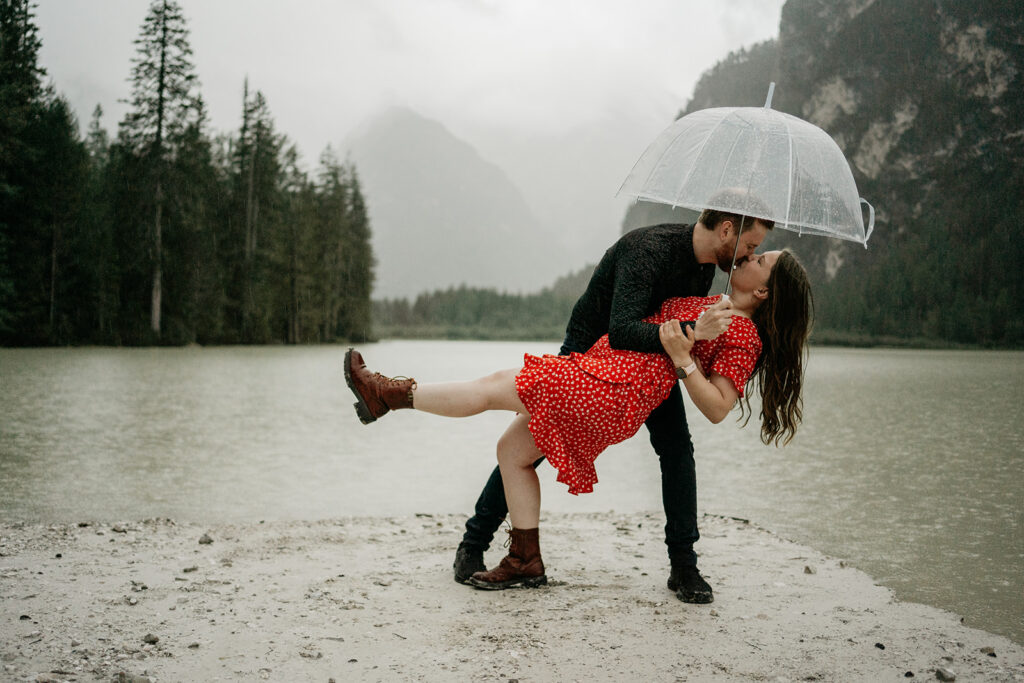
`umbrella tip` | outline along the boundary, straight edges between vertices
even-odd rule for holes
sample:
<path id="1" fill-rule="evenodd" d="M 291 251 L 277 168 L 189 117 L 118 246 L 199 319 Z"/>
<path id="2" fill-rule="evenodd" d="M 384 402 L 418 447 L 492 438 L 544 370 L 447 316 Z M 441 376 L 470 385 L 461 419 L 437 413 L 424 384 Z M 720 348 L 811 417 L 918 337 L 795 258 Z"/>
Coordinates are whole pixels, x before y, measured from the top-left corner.
<path id="1" fill-rule="evenodd" d="M 775 87 L 775 82 L 770 82 L 770 83 L 765 103 L 763 108 L 771 108 L 772 99 Z"/>

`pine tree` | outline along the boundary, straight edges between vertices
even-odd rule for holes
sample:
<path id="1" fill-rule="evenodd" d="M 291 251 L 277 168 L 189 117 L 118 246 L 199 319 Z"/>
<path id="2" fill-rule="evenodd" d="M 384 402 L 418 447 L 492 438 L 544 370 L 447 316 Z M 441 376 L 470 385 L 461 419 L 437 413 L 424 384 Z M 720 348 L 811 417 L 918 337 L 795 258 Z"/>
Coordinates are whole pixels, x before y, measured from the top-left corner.
<path id="1" fill-rule="evenodd" d="M 163 275 L 163 223 L 167 189 L 166 182 L 168 160 L 172 153 L 168 140 L 180 136 L 197 114 L 195 89 L 198 85 L 194 69 L 187 25 L 180 7 L 174 0 L 153 0 L 135 43 L 137 49 L 130 80 L 132 85 L 131 110 L 121 124 L 120 141 L 130 151 L 143 159 L 152 198 L 152 232 L 150 240 L 151 282 L 150 329 L 155 338 L 160 339 Z"/>
<path id="2" fill-rule="evenodd" d="M 0 334 L 2 339 L 13 340 L 25 314 L 24 295 L 27 285 L 18 266 L 22 243 L 30 226 L 33 207 L 26 205 L 24 193 L 33 155 L 24 138 L 30 120 L 41 105 L 43 97 L 42 78 L 46 73 L 38 63 L 38 52 L 41 44 L 33 14 L 33 5 L 27 0 L 0 0 Z"/>
<path id="3" fill-rule="evenodd" d="M 282 170 L 282 150 L 285 144 L 284 137 L 276 133 L 268 105 L 262 93 L 258 91 L 250 96 L 247 78 L 243 88 L 242 125 L 233 148 L 231 206 L 222 246 L 224 267 L 228 273 L 228 298 L 229 316 L 237 333 L 237 340 L 246 343 L 259 343 L 286 337 L 284 315 L 281 311 L 280 291 L 281 284 L 275 279 L 283 259 L 281 242 Z"/>

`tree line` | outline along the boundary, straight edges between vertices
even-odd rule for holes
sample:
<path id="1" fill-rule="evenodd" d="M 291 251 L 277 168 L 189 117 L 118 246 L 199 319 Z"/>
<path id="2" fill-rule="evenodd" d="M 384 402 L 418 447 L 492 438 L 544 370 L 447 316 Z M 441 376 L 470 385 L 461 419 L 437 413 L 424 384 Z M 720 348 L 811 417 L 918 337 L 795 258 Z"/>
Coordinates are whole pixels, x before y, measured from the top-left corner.
<path id="1" fill-rule="evenodd" d="M 41 44 L 30 0 L 0 0 L 0 345 L 322 342 L 344 338 L 362 341 L 370 336 L 373 269 L 369 221 L 356 170 L 327 147 L 312 175 L 302 168 L 298 149 L 275 127 L 265 95 L 243 83 L 239 129 L 229 134 L 211 132 L 192 56 L 186 19 L 175 0 L 153 0 L 140 30 L 130 72 L 130 109 L 112 137 L 106 132 L 98 105 L 83 137 L 67 101 L 44 82 L 45 72 L 37 60 Z"/>
<path id="2" fill-rule="evenodd" d="M 585 289 L 594 269 L 592 264 L 559 279 L 554 284 L 536 293 L 522 295 L 506 293 L 491 289 L 462 286 L 422 293 L 413 299 L 402 298 L 373 301 L 374 330 L 382 336 L 394 338 L 432 338 L 497 340 L 516 339 L 562 339 L 574 304 Z"/>

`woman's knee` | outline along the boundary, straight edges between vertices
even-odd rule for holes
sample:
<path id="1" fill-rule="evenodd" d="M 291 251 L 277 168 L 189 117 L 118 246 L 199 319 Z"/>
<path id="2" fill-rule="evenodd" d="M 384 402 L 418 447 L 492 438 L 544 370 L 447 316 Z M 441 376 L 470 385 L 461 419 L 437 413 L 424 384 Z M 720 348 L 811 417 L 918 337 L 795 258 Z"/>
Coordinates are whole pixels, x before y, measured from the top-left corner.
<path id="1" fill-rule="evenodd" d="M 536 449 L 526 422 L 521 415 L 513 423 L 500 437 L 497 444 L 497 457 L 499 465 L 509 467 L 532 467 L 535 460 L 539 457 L 539 453 Z"/>

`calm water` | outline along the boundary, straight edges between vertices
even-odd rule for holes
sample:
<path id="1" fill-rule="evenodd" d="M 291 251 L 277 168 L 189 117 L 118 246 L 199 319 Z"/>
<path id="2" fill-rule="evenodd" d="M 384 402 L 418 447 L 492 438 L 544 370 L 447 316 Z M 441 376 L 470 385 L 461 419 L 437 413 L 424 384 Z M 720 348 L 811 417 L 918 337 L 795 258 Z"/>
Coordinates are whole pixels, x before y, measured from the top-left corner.
<path id="1" fill-rule="evenodd" d="M 496 413 L 456 422 L 408 411 L 366 428 L 357 422 L 341 372 L 342 347 L 197 349 L 84 349 L 0 350 L 0 519 L 48 522 L 117 521 L 161 516 L 207 522 L 468 511 L 494 463 L 493 445 L 510 416 Z M 904 599 L 934 604 L 963 614 L 968 624 L 1024 640 L 1024 353 L 991 352 L 813 349 L 808 370 L 804 427 L 785 450 L 761 446 L 755 426 L 709 425 L 692 407 L 688 411 L 697 451 L 701 511 L 742 517 L 861 567 Z M 576 498 L 564 493 L 547 466 L 542 473 L 545 509 L 561 511 L 660 511 L 658 461 L 642 434 L 606 452 L 597 463 L 600 480 L 595 494 Z M 363 348 L 372 365 L 388 373 L 414 375 L 421 381 L 468 378 L 520 363 L 522 352 L 554 352 L 555 343 L 385 342 Z"/>

